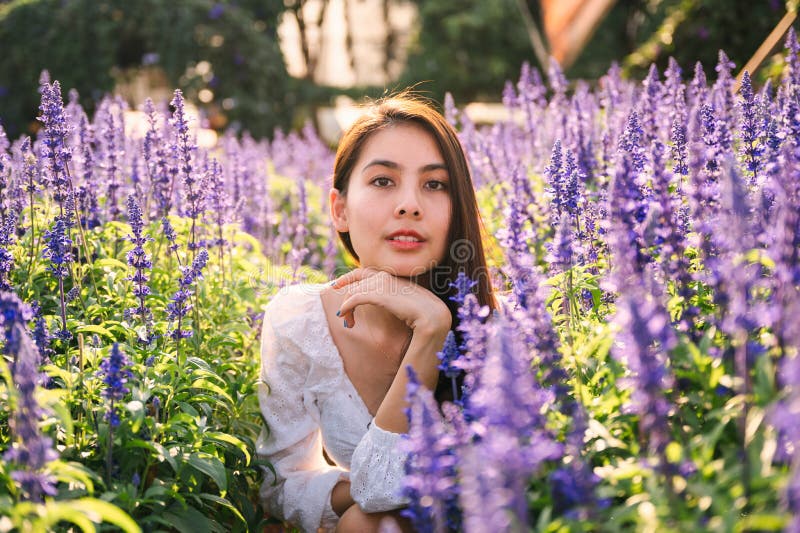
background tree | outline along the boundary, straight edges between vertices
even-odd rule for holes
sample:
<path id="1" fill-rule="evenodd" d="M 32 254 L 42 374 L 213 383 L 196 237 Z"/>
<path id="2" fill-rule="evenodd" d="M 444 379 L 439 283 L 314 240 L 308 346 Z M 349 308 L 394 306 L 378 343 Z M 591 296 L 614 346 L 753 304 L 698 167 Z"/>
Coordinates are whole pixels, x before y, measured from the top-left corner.
<path id="1" fill-rule="evenodd" d="M 180 87 L 193 102 L 201 90 L 206 89 L 205 98 L 209 112 L 222 114 L 222 123 L 237 123 L 257 136 L 269 135 L 275 127 L 289 125 L 293 103 L 289 79 L 277 41 L 278 14 L 284 9 L 282 2 L 182 0 L 167 3 L 156 0 L 125 1 L 121 0 L 15 0 L 0 7 L 0 119 L 11 137 L 36 127 L 37 88 L 40 71 L 46 69 L 67 88 L 79 90 L 82 104 L 91 110 L 95 99 L 114 88 L 115 82 L 127 72 L 144 67 L 162 70 L 171 88 Z M 192 68 L 202 61 L 208 62 L 209 69 L 202 72 Z"/>
<path id="2" fill-rule="evenodd" d="M 566 72 L 568 77 L 595 80 L 605 72 L 613 61 L 620 62 L 628 76 L 644 78 L 652 61 L 663 71 L 671 54 L 683 68 L 685 76 L 690 76 L 695 62 L 699 60 L 705 65 L 708 77 L 713 79 L 718 50 L 723 48 L 739 69 L 749 59 L 788 9 L 796 8 L 796 0 L 753 2 L 738 0 L 618 0 L 575 62 Z M 499 0 L 492 2 L 477 0 L 413 0 L 419 10 L 419 31 L 412 48 L 400 85 L 430 80 L 422 86 L 440 101 L 446 91 L 452 92 L 457 102 L 495 98 L 506 79 L 515 79 L 524 60 L 544 71 L 534 52 L 522 18 L 517 0 Z M 525 0 L 535 23 L 541 28 L 541 11 L 537 0 Z"/>

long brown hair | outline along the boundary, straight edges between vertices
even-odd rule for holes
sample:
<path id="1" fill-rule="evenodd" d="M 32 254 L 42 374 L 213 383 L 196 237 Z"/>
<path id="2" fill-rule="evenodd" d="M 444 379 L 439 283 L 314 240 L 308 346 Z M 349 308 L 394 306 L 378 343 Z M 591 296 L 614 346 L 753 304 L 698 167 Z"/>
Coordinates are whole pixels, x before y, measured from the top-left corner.
<path id="1" fill-rule="evenodd" d="M 450 179 L 451 220 L 447 238 L 448 249 L 442 262 L 431 270 L 429 284 L 432 291 L 444 301 L 453 315 L 453 326 L 457 324 L 456 308 L 448 297 L 455 293 L 450 286 L 460 271 L 479 283 L 473 288 L 479 303 L 495 310 L 497 306 L 493 293 L 482 240 L 484 228 L 477 204 L 474 187 L 464 151 L 455 131 L 432 105 L 418 96 L 406 92 L 381 99 L 368 106 L 366 110 L 343 135 L 339 143 L 334 166 L 333 187 L 346 197 L 351 174 L 366 141 L 377 131 L 401 123 L 410 123 L 421 127 L 433 136 L 443 157 Z M 339 231 L 339 236 L 346 249 L 358 261 L 358 256 L 353 248 L 349 233 Z"/>

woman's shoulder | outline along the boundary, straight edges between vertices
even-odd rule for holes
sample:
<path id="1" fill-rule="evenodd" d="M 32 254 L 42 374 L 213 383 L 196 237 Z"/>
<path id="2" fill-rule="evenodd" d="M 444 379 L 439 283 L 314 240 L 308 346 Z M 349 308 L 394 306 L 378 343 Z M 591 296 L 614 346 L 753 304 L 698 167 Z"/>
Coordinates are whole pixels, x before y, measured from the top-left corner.
<path id="1" fill-rule="evenodd" d="M 265 307 L 265 320 L 269 319 L 274 327 L 283 326 L 293 322 L 307 320 L 314 317 L 320 305 L 320 294 L 326 285 L 305 283 L 285 286 L 276 292 Z"/>

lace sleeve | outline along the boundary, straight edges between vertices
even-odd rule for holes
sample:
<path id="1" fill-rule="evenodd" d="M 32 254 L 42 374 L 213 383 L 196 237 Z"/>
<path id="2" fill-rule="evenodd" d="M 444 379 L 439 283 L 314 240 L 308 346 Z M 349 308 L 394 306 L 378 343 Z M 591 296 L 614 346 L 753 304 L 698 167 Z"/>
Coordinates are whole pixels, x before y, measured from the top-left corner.
<path id="1" fill-rule="evenodd" d="M 261 497 L 268 512 L 300 527 L 304 531 L 335 527 L 338 517 L 332 509 L 330 499 L 332 489 L 338 481 L 349 477 L 345 470 L 328 465 L 323 456 L 321 435 L 317 419 L 310 410 L 304 394 L 308 386 L 309 360 L 291 339 L 291 328 L 285 328 L 286 315 L 276 302 L 267 307 L 262 334 L 262 365 L 258 390 L 259 401 L 265 424 L 257 443 L 257 454 L 270 461 L 275 471 L 265 468 L 265 480 L 261 488 Z"/>
<path id="2" fill-rule="evenodd" d="M 404 467 L 407 454 L 400 450 L 401 434 L 389 432 L 377 426 L 373 420 L 367 432 L 361 440 L 353 453 L 351 465 L 351 495 L 362 510 L 368 513 L 396 509 L 407 504 L 408 500 L 400 495 L 404 473 Z"/>

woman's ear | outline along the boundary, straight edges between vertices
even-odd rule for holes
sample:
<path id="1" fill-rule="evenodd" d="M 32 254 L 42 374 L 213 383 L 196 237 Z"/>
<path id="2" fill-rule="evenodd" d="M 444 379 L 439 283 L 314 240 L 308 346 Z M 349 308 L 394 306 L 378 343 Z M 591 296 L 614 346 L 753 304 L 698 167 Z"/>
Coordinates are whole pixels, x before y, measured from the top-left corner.
<path id="1" fill-rule="evenodd" d="M 330 188 L 329 195 L 330 212 L 333 225 L 337 232 L 349 232 L 349 227 L 345 210 L 346 204 L 346 198 L 340 191 L 334 188 Z"/>

